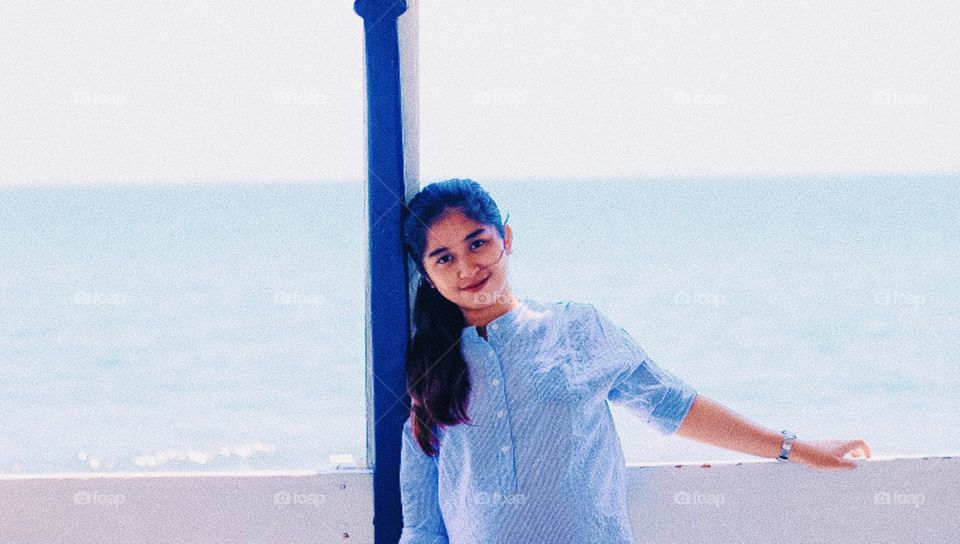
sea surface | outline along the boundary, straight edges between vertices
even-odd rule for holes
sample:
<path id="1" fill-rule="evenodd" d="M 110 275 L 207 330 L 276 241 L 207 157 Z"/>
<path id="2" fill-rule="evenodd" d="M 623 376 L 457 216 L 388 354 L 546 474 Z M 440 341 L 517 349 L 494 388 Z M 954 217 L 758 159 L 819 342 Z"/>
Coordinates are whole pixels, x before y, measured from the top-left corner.
<path id="1" fill-rule="evenodd" d="M 363 183 L 52 187 L 0 188 L 0 473 L 315 469 L 365 464 L 364 291 L 367 241 Z M 775 430 L 792 429 L 802 439 L 866 437 L 876 456 L 960 454 L 960 177 L 859 177 L 652 180 L 537 180 L 485 182 L 515 232 L 510 277 L 516 293 L 543 301 L 590 301 L 632 334 L 655 362 L 751 420 Z M 637 417 L 615 406 L 613 411 L 628 464 L 754 459 L 677 437 L 661 437 Z"/>

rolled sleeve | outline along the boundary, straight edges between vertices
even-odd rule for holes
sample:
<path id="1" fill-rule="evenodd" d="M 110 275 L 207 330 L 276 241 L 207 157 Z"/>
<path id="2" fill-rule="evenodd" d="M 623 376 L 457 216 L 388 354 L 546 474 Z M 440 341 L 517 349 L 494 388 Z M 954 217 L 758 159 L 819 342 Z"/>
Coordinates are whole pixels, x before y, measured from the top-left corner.
<path id="1" fill-rule="evenodd" d="M 436 458 L 428 456 L 420 448 L 413 436 L 411 420 L 408 418 L 403 427 L 400 470 L 400 485 L 403 521 L 404 525 L 398 544 L 448 544 L 448 538 L 439 506 L 438 489 L 438 474 Z"/>
<path id="2" fill-rule="evenodd" d="M 624 406 L 641 417 L 663 436 L 675 433 L 691 408 L 697 394 L 694 388 L 678 378 L 658 367 L 650 359 L 645 359 L 610 391 L 607 398 L 615 404 Z"/>
<path id="3" fill-rule="evenodd" d="M 662 435 L 670 435 L 676 432 L 694 402 L 697 392 L 691 385 L 655 364 L 627 331 L 617 325 L 591 305 L 600 330 L 599 335 L 603 343 L 600 357 L 608 374 L 605 383 L 609 386 L 607 398 L 611 403 L 625 407 L 642 418 Z"/>

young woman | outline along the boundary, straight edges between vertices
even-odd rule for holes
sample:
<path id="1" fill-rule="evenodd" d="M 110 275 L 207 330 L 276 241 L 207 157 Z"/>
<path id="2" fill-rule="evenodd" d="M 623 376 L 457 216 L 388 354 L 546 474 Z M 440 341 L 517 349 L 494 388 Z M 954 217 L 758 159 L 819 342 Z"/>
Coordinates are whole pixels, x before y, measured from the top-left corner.
<path id="1" fill-rule="evenodd" d="M 404 244 L 421 275 L 413 310 L 414 332 L 406 360 L 407 388 L 411 399 L 410 416 L 403 428 L 400 478 L 404 526 L 400 544 L 632 543 L 632 536 L 626 507 L 622 450 L 606 400 L 628 407 L 664 435 L 675 434 L 705 443 L 763 457 L 784 459 L 819 469 L 845 469 L 857 466 L 845 455 L 871 457 L 865 440 L 794 441 L 794 436 L 762 428 L 696 391 L 688 384 L 657 366 L 625 330 L 617 326 L 591 304 L 571 302 L 540 303 L 514 294 L 508 282 L 509 255 L 512 251 L 512 229 L 503 223 L 495 202 L 477 182 L 455 179 L 425 186 L 406 206 L 403 222 Z"/>

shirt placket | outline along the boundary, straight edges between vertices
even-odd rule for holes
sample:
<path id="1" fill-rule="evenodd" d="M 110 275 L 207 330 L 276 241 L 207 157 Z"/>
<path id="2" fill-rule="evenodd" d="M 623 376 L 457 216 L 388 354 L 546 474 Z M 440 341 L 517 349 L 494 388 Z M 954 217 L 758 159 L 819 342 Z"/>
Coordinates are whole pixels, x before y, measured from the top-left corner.
<path id="1" fill-rule="evenodd" d="M 492 342 L 486 342 L 486 357 L 490 363 L 488 366 L 490 370 L 489 378 L 493 393 L 493 422 L 494 432 L 492 437 L 497 457 L 499 492 L 504 495 L 509 495 L 516 492 L 516 483 L 515 450 L 511 427 L 506 385 L 505 370 L 501 359 L 494 348 Z M 499 327 L 497 323 L 492 323 L 487 337 L 494 342 L 500 339 L 497 331 Z"/>

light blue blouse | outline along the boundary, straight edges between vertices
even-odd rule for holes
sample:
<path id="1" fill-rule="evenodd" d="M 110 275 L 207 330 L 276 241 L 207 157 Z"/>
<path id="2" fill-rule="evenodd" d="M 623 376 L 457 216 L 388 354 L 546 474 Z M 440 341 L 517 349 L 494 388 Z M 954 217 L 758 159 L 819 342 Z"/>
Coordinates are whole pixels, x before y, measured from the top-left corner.
<path id="1" fill-rule="evenodd" d="M 472 389 L 468 410 L 472 422 L 439 430 L 439 456 L 427 457 L 413 438 L 409 418 L 403 427 L 400 478 L 404 526 L 399 544 L 633 543 L 626 505 L 623 453 L 607 401 L 627 406 L 665 436 L 674 433 L 690 409 L 697 393 L 690 385 L 655 365 L 630 335 L 589 304 L 572 302 L 539 303 L 523 297 L 519 304 L 487 325 L 487 341 L 471 325 L 462 329 L 461 348 L 470 370 Z"/>

